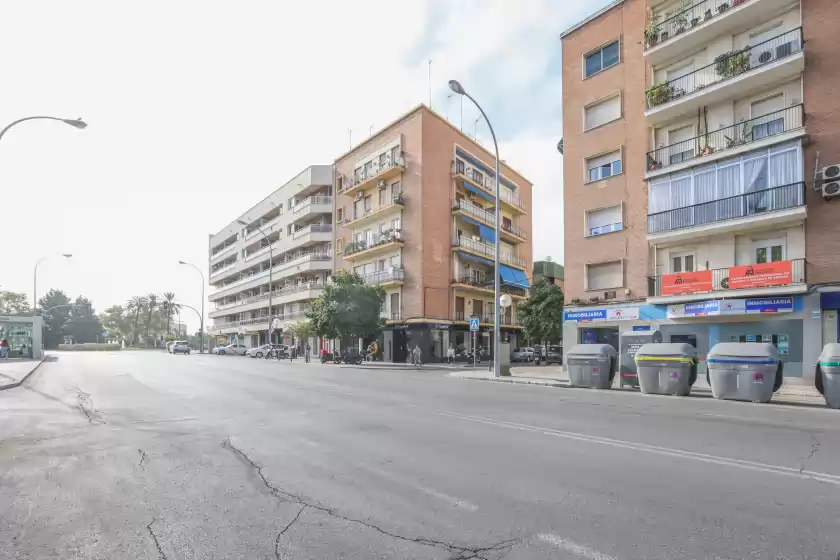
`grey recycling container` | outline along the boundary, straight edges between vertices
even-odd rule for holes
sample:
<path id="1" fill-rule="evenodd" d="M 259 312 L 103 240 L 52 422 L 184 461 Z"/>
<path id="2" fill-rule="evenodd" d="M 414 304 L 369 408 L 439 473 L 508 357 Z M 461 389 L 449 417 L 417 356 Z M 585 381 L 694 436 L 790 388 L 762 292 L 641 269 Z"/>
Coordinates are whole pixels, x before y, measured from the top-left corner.
<path id="1" fill-rule="evenodd" d="M 825 345 L 820 355 L 815 374 L 815 384 L 818 390 L 824 397 L 828 407 L 836 409 L 840 409 L 840 344 L 836 343 L 831 343 Z"/>
<path id="2" fill-rule="evenodd" d="M 580 344 L 572 347 L 565 356 L 565 362 L 568 368 L 570 385 L 574 387 L 600 388 L 605 389 L 611 387 L 617 368 L 617 351 L 609 344 Z"/>
<path id="3" fill-rule="evenodd" d="M 783 369 L 776 347 L 767 343 L 730 343 L 717 343 L 707 355 L 707 363 L 709 379 L 713 395 L 717 399 L 738 400 L 753 402 L 768 402 L 782 384 Z"/>
<path id="4" fill-rule="evenodd" d="M 687 396 L 696 380 L 697 373 L 696 350 L 692 345 L 683 343 L 648 343 L 640 347 L 635 354 L 635 361 L 639 384 L 642 393 L 653 394 Z"/>

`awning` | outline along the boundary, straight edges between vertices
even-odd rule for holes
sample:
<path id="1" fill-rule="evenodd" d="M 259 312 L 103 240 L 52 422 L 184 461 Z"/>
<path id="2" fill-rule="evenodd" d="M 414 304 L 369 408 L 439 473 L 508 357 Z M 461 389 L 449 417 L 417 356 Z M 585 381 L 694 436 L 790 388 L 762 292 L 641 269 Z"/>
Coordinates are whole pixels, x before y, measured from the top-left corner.
<path id="1" fill-rule="evenodd" d="M 481 196 L 489 201 L 494 201 L 494 197 L 480 189 L 475 187 L 464 181 L 461 182 L 464 188 L 472 192 Z"/>
<path id="2" fill-rule="evenodd" d="M 461 252 L 460 257 L 473 262 L 491 266 L 495 266 L 493 262 L 489 260 L 474 256 Z"/>
<path id="3" fill-rule="evenodd" d="M 483 240 L 488 241 L 492 243 L 496 243 L 496 234 L 494 228 L 489 227 L 479 223 L 480 235 Z"/>
<path id="4" fill-rule="evenodd" d="M 462 215 L 461 217 L 467 222 L 477 226 L 481 226 L 481 224 L 477 221 L 469 217 L 465 216 Z"/>
<path id="5" fill-rule="evenodd" d="M 512 286 L 524 289 L 530 289 L 530 284 L 527 277 L 524 272 L 512 268 L 504 265 L 500 265 L 500 275 L 503 283 Z"/>

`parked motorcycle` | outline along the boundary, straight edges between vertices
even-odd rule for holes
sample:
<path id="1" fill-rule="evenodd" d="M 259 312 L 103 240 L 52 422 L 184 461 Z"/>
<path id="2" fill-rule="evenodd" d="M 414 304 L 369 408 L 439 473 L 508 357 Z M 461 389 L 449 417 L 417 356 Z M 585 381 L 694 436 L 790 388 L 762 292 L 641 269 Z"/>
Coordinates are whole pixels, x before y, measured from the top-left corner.
<path id="1" fill-rule="evenodd" d="M 346 363 L 351 364 L 360 365 L 364 361 L 364 357 L 356 351 L 350 351 L 346 350 L 340 353 L 331 353 L 329 352 L 320 354 L 320 362 L 323 364 L 330 362 L 336 364 Z"/>

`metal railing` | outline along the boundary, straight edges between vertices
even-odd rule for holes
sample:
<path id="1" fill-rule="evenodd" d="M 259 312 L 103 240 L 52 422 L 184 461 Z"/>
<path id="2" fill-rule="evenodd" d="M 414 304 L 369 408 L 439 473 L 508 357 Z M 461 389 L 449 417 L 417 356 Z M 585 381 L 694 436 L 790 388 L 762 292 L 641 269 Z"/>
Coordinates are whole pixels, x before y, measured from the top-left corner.
<path id="1" fill-rule="evenodd" d="M 375 208 L 364 208 L 361 215 L 355 216 L 351 219 L 344 222 L 345 226 L 353 224 L 353 223 L 362 219 L 378 213 L 383 212 L 396 206 L 403 206 L 405 203 L 404 198 L 402 193 L 398 193 L 397 195 L 392 196 L 390 203 L 379 206 Z"/>
<path id="2" fill-rule="evenodd" d="M 378 271 L 368 274 L 362 276 L 363 281 L 368 284 L 377 284 L 392 281 L 404 281 L 404 270 L 400 267 L 391 267 L 390 269 Z"/>
<path id="3" fill-rule="evenodd" d="M 311 233 L 325 233 L 332 232 L 332 224 L 310 224 L 294 231 L 293 235 L 293 239 L 298 239 L 302 237 Z"/>
<path id="4" fill-rule="evenodd" d="M 348 190 L 373 179 L 379 175 L 391 169 L 395 168 L 405 169 L 406 166 L 404 157 L 400 156 L 392 159 L 389 154 L 384 165 L 380 165 L 376 160 L 376 167 L 372 166 L 369 172 L 365 172 L 364 167 L 358 175 L 353 177 L 353 182 L 346 181 L 341 192 Z"/>
<path id="5" fill-rule="evenodd" d="M 659 148 L 647 153 L 647 170 L 650 171 L 675 165 L 714 153 L 731 149 L 803 127 L 805 123 L 804 105 L 799 104 L 763 115 L 683 141 Z"/>
<path id="6" fill-rule="evenodd" d="M 802 27 L 800 27 L 755 45 L 720 55 L 710 64 L 678 78 L 654 86 L 646 91 L 647 106 L 649 109 L 669 102 L 763 66 L 785 58 L 801 51 L 803 47 Z"/>
<path id="7" fill-rule="evenodd" d="M 297 213 L 302 211 L 311 205 L 332 205 L 332 196 L 310 196 L 299 202 L 293 206 L 292 211 L 293 213 Z"/>
<path id="8" fill-rule="evenodd" d="M 269 252 L 270 252 L 270 247 L 272 247 L 279 243 L 282 240 L 278 239 L 269 244 L 265 244 L 264 239 L 262 245 L 257 249 L 253 251 L 246 253 L 245 258 L 246 262 L 254 259 Z"/>
<path id="9" fill-rule="evenodd" d="M 214 250 L 211 255 L 210 259 L 212 260 L 224 254 L 236 246 L 236 241 L 225 246 L 220 249 Z"/>
<path id="10" fill-rule="evenodd" d="M 495 180 L 493 176 L 485 173 L 476 169 L 457 158 L 452 165 L 452 173 L 454 177 L 460 175 L 479 187 L 491 196 L 495 197 Z M 523 201 L 513 194 L 511 190 L 504 186 L 500 185 L 500 192 L 502 201 L 519 208 L 525 210 L 525 205 Z"/>
<path id="11" fill-rule="evenodd" d="M 459 283 L 490 290 L 494 290 L 494 284 L 492 275 L 477 271 L 473 271 L 471 274 L 467 274 L 453 280 Z M 525 297 L 528 293 L 525 289 L 501 283 L 501 292 Z"/>
<path id="12" fill-rule="evenodd" d="M 455 311 L 453 314 L 453 320 L 462 322 L 467 321 L 475 315 L 473 314 L 468 315 L 463 311 Z M 503 314 L 501 318 L 501 325 L 518 325 L 518 319 L 509 314 Z M 478 314 L 479 322 L 483 324 L 493 324 L 495 320 L 494 316 L 491 314 Z"/>
<path id="13" fill-rule="evenodd" d="M 361 252 L 378 246 L 397 241 L 402 241 L 402 229 L 390 229 L 383 232 L 372 235 L 370 242 L 365 240 L 352 242 L 347 244 L 344 249 L 344 255 L 346 256 Z"/>
<path id="14" fill-rule="evenodd" d="M 259 228 L 263 228 L 263 232 L 264 230 L 267 234 L 271 228 L 278 223 L 279 219 L 283 214 L 282 209 L 278 214 L 278 215 L 272 218 L 265 220 L 260 219 L 258 225 L 260 227 L 246 227 L 245 239 L 249 238 L 253 235 L 260 232 Z"/>
<path id="15" fill-rule="evenodd" d="M 463 199 L 456 199 L 452 201 L 452 209 L 461 211 L 483 222 L 490 227 L 494 227 L 495 221 L 495 216 L 494 212 L 489 211 L 475 205 Z M 501 225 L 502 230 L 527 240 L 527 235 L 522 229 L 515 225 L 511 224 L 505 224 L 504 221 Z"/>
<path id="16" fill-rule="evenodd" d="M 403 314 L 401 309 L 396 311 L 391 311 L 390 314 L 390 319 L 393 320 L 397 320 L 401 319 Z"/>
<path id="17" fill-rule="evenodd" d="M 696 3 L 661 22 L 656 23 L 645 32 L 645 50 L 673 39 L 688 30 L 696 28 L 733 8 L 752 0 L 705 0 Z"/>
<path id="18" fill-rule="evenodd" d="M 495 245 L 468 238 L 464 236 L 453 238 L 453 246 L 462 248 L 477 254 L 491 260 L 495 260 Z M 521 267 L 527 266 L 525 260 L 506 252 L 501 252 L 500 258 L 501 262 Z"/>
<path id="19" fill-rule="evenodd" d="M 712 223 L 798 207 L 805 205 L 805 183 L 800 182 L 778 187 L 756 191 L 648 215 L 648 230 L 649 234 L 705 225 Z"/>
<path id="20" fill-rule="evenodd" d="M 211 270 L 210 275 L 211 278 L 220 274 L 226 271 L 230 270 L 236 266 L 237 262 L 235 259 L 234 261 L 230 263 Z"/>
<path id="21" fill-rule="evenodd" d="M 286 268 L 300 264 L 307 261 L 328 261 L 332 260 L 331 253 L 318 251 L 308 252 L 299 251 L 289 257 L 285 258 L 281 255 L 275 263 L 273 268 L 275 272 L 279 272 Z M 219 296 L 224 292 L 245 284 L 251 281 L 263 278 L 267 278 L 269 274 L 267 266 L 265 269 L 250 273 L 242 272 L 243 276 L 236 280 L 219 286 L 217 291 L 213 296 Z"/>
<path id="22" fill-rule="evenodd" d="M 729 282 L 731 267 L 712 269 L 712 275 L 711 292 L 705 292 L 699 291 L 690 293 L 709 293 L 732 290 L 738 288 L 731 288 Z M 801 285 L 806 283 L 806 262 L 804 258 L 791 259 L 791 283 L 782 285 Z M 648 276 L 648 297 L 662 296 L 662 277 L 667 275 Z M 779 287 L 777 284 L 770 287 Z"/>

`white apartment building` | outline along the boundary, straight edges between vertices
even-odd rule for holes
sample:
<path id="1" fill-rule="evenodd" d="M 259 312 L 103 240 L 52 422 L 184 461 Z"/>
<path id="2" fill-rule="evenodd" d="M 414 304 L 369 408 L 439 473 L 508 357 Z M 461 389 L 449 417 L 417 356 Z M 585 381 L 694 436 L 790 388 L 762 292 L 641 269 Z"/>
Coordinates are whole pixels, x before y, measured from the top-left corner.
<path id="1" fill-rule="evenodd" d="M 270 318 L 273 323 L 273 342 L 292 343 L 290 326 L 302 318 L 311 301 L 320 295 L 333 269 L 332 183 L 333 175 L 332 165 L 317 165 L 309 167 L 232 221 L 218 232 L 209 236 L 209 282 L 212 292 L 208 298 L 211 308 L 208 316 L 213 320 L 207 332 L 215 338 L 217 344 L 237 341 L 251 347 L 269 342 Z"/>

